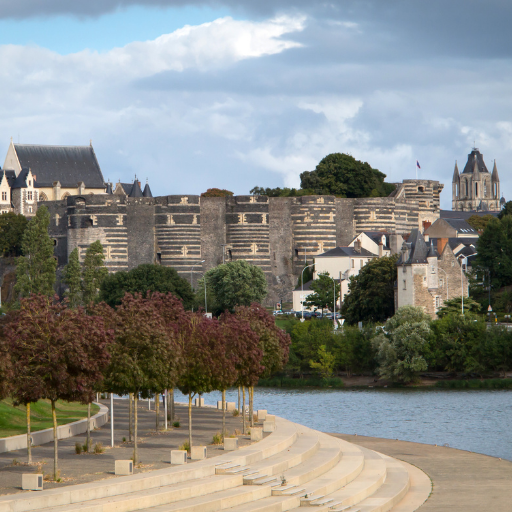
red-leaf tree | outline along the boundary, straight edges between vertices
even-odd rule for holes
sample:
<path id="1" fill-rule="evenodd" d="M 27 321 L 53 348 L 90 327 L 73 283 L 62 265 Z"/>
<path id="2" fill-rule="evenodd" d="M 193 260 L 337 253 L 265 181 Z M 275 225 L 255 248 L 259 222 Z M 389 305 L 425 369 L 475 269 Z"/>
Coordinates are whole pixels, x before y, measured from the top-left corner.
<path id="1" fill-rule="evenodd" d="M 259 376 L 265 369 L 262 365 L 263 351 L 260 345 L 260 337 L 252 330 L 248 321 L 241 318 L 226 311 L 220 318 L 226 340 L 226 359 L 230 360 L 234 366 L 235 371 L 233 374 L 234 380 L 232 379 L 226 382 L 226 386 L 222 388 L 223 426 L 223 433 L 225 428 L 225 389 L 233 385 L 251 387 L 257 384 Z M 243 430 L 245 434 L 245 413 L 243 416 Z"/>
<path id="2" fill-rule="evenodd" d="M 13 369 L 9 347 L 9 343 L 5 337 L 4 328 L 7 318 L 5 315 L 0 318 L 0 399 L 2 399 L 9 395 L 13 377 Z"/>
<path id="3" fill-rule="evenodd" d="M 103 377 L 102 373 L 109 361 L 108 346 L 112 339 L 112 333 L 106 330 L 102 318 L 87 315 L 83 308 L 69 309 L 65 303 L 58 302 L 58 297 L 52 298 L 42 295 L 32 295 L 21 300 L 20 309 L 10 319 L 5 329 L 13 361 L 17 369 L 13 381 L 13 395 L 16 403 L 29 403 L 42 398 L 51 400 L 54 440 L 54 479 L 58 479 L 58 453 L 56 403 L 59 399 L 89 403 L 93 400 L 95 388 Z"/>
<path id="4" fill-rule="evenodd" d="M 205 318 L 201 312 L 188 314 L 188 322 L 180 325 L 180 336 L 183 346 L 184 366 L 177 385 L 181 392 L 188 395 L 189 408 L 188 412 L 189 418 L 189 446 L 192 447 L 192 399 L 195 395 L 223 389 L 236 372 L 231 359 L 226 359 L 226 339 L 221 325 L 218 320 Z"/>
<path id="5" fill-rule="evenodd" d="M 134 463 L 138 462 L 137 431 L 137 404 L 139 396 L 148 397 L 154 392 L 165 388 L 169 383 L 177 380 L 181 356 L 181 347 L 177 340 L 174 330 L 168 329 L 164 316 L 160 314 L 161 306 L 156 299 L 150 297 L 144 298 L 139 294 L 132 295 L 126 292 L 121 304 L 115 311 L 104 303 L 95 307 L 94 311 L 102 311 L 102 315 L 108 319 L 108 325 L 114 329 L 115 342 L 111 347 L 111 361 L 106 373 L 106 389 L 121 395 L 133 393 L 135 401 L 134 436 Z"/>
<path id="6" fill-rule="evenodd" d="M 258 377 L 263 376 L 268 376 L 277 371 L 283 369 L 288 359 L 291 340 L 290 336 L 283 330 L 276 326 L 274 317 L 267 312 L 260 304 L 254 303 L 249 306 L 240 306 L 235 309 L 235 316 L 248 322 L 252 331 L 258 335 L 260 348 L 263 352 L 263 356 L 261 362 L 263 369 Z M 254 391 L 252 386 L 249 391 L 249 403 L 251 426 L 253 422 L 253 397 Z"/>

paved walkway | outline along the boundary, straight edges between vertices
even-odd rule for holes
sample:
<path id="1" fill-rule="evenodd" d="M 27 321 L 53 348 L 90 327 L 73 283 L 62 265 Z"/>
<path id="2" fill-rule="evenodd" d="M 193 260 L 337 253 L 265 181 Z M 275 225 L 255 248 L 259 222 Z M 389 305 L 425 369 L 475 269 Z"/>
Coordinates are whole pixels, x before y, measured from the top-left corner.
<path id="1" fill-rule="evenodd" d="M 45 481 L 45 489 L 106 479 L 114 477 L 114 460 L 131 459 L 133 452 L 133 443 L 123 442 L 123 438 L 128 439 L 128 400 L 119 399 L 114 401 L 115 448 L 110 448 L 110 422 L 91 433 L 92 443 L 101 442 L 105 448 L 104 454 L 75 454 L 75 443 L 78 441 L 85 444 L 86 434 L 59 440 L 59 466 L 61 473 L 62 483 Z M 176 405 L 176 417 L 180 422 L 180 428 L 171 428 L 166 432 L 155 432 L 156 415 L 154 410 L 148 411 L 148 402 L 141 401 L 138 408 L 139 454 L 140 465 L 135 468 L 134 473 L 169 467 L 170 450 L 179 448 L 188 438 L 188 407 Z M 40 469 L 36 465 L 26 466 L 27 454 L 26 449 L 0 454 L 0 495 L 21 492 L 21 473 L 42 471 L 46 474 L 53 475 L 53 442 L 32 448 L 33 462 L 41 464 Z M 198 445 L 208 445 L 207 453 L 209 457 L 224 453 L 220 446 L 212 445 L 213 435 L 222 430 L 222 412 L 211 408 L 193 407 L 193 444 Z M 233 417 L 231 413 L 226 412 L 226 426 L 229 434 L 242 430 L 242 421 L 240 417 Z M 239 445 L 250 444 L 250 436 L 239 437 Z M 160 429 L 164 428 L 164 414 L 161 406 L 160 415 Z M 100 402 L 110 407 L 108 399 Z M 154 401 L 150 404 L 154 408 Z"/>
<path id="2" fill-rule="evenodd" d="M 512 512 L 512 462 L 456 449 L 409 442 L 359 436 L 331 434 L 353 443 L 407 462 L 421 468 L 433 481 L 433 493 L 425 504 L 420 507 L 419 512 L 445 512 L 449 511 L 474 512 Z"/>

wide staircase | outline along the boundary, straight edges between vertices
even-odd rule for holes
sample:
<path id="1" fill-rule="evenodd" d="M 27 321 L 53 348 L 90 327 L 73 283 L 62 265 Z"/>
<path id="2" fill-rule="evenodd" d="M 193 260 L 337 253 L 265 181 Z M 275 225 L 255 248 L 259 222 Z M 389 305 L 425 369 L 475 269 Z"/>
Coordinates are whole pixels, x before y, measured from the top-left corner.
<path id="1" fill-rule="evenodd" d="M 234 452 L 204 460 L 145 473 L 56 489 L 0 497 L 0 512 L 27 512 L 31 511 L 54 512 L 78 511 L 83 512 L 212 512 L 216 511 L 259 512 L 306 511 L 317 512 L 414 512 L 428 497 L 431 490 L 431 480 L 420 470 L 405 463 L 283 419 L 276 418 L 276 430 L 262 440 Z"/>

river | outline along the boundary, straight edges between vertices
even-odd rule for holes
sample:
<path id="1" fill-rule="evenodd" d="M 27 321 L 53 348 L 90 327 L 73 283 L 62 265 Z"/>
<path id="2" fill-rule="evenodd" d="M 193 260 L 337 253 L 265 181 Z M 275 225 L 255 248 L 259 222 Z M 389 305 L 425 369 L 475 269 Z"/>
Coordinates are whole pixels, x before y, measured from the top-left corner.
<path id="1" fill-rule="evenodd" d="M 421 443 L 443 445 L 512 460 L 512 391 L 470 390 L 466 391 L 454 390 L 389 389 L 381 390 L 333 390 L 325 389 L 289 390 L 270 388 L 255 388 L 255 409 L 267 409 L 271 413 L 324 432 L 342 433 L 411 441 Z M 222 398 L 219 392 L 204 395 L 206 405 L 214 405 Z M 237 390 L 228 390 L 226 400 L 237 402 Z M 176 401 L 187 401 L 177 390 Z"/>

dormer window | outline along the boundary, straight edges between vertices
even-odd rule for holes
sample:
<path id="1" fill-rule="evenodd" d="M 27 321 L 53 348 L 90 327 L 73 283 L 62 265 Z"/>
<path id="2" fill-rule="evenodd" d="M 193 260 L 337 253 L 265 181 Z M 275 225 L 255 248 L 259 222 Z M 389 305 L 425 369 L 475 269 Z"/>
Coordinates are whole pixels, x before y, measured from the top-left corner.
<path id="1" fill-rule="evenodd" d="M 2 201 L 5 201 L 3 202 L 7 201 L 7 192 L 2 192 Z"/>
<path id="2" fill-rule="evenodd" d="M 29 186 L 31 186 L 31 180 L 29 180 L 28 183 Z"/>

